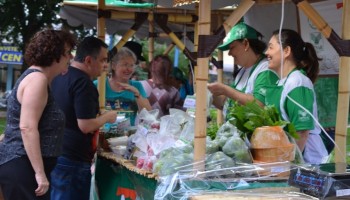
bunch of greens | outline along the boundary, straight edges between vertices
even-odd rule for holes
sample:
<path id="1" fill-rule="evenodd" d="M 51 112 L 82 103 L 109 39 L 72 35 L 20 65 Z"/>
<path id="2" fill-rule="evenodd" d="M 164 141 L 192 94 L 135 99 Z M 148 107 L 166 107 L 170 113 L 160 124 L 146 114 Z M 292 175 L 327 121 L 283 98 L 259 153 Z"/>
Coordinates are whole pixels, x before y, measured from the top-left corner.
<path id="1" fill-rule="evenodd" d="M 296 132 L 294 125 L 286 121 L 283 121 L 280 116 L 276 107 L 272 105 L 268 106 L 262 107 L 255 102 L 257 101 L 253 101 L 243 105 L 238 104 L 238 102 L 234 102 L 233 106 L 229 109 L 229 121 L 234 125 L 244 134 L 246 134 L 247 138 L 250 139 L 252 134 L 256 128 L 263 126 L 281 126 L 286 128 L 287 135 L 298 140 L 299 136 Z"/>
<path id="2" fill-rule="evenodd" d="M 218 131 L 219 127 L 216 122 L 209 122 L 207 126 L 207 136 L 209 136 L 212 140 L 215 139 L 217 131 Z"/>

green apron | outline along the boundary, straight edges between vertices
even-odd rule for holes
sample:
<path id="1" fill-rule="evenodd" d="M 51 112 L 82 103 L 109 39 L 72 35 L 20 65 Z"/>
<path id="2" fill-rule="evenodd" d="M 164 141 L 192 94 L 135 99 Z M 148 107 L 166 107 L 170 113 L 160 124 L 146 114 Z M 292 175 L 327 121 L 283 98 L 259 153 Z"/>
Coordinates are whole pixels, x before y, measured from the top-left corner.
<path id="1" fill-rule="evenodd" d="M 236 89 L 237 85 L 239 84 L 241 80 L 244 75 L 245 72 L 241 75 L 239 79 L 236 83 L 231 85 L 232 88 L 240 92 L 245 93 L 246 88 L 250 77 L 260 62 L 262 60 L 266 57 L 264 56 L 260 56 L 260 57 L 257 61 L 252 67 L 251 71 L 250 71 L 245 84 L 243 88 L 241 89 Z M 233 106 L 233 100 L 229 98 L 227 98 L 224 104 L 223 111 L 223 112 L 225 115 L 225 121 L 228 121 L 229 119 L 229 108 Z"/>
<path id="2" fill-rule="evenodd" d="M 283 88 L 283 86 L 273 85 L 269 86 L 266 86 L 266 92 L 265 101 L 265 105 L 275 105 L 281 117 L 282 117 L 281 108 L 280 109 L 280 104 Z"/>
<path id="3" fill-rule="evenodd" d="M 283 108 L 279 107 L 282 105 L 280 103 L 282 96 L 283 89 L 283 85 L 278 85 L 278 81 L 275 85 L 266 86 L 266 92 L 265 101 L 265 105 L 275 105 L 275 106 L 280 114 L 280 116 L 282 119 L 283 120 L 288 120 L 283 118 L 281 110 Z M 297 69 L 295 68 L 289 73 L 284 82 L 287 82 L 288 79 L 291 73 L 292 74 Z M 284 106 L 284 102 L 283 104 L 282 106 Z"/>

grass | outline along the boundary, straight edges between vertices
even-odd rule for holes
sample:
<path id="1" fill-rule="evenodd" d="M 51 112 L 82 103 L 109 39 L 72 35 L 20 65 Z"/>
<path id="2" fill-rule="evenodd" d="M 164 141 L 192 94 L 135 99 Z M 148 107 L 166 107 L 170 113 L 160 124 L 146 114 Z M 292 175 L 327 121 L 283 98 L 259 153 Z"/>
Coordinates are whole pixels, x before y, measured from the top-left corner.
<path id="1" fill-rule="evenodd" d="M 6 118 L 0 118 L 0 135 L 3 134 L 4 131 L 6 126 Z"/>
<path id="2" fill-rule="evenodd" d="M 348 164 L 350 164 L 350 128 L 348 128 L 347 133 L 347 140 L 346 144 L 347 146 L 346 151 L 346 155 L 344 155 Z M 334 150 L 333 150 L 330 155 L 330 161 L 331 163 L 334 162 Z"/>

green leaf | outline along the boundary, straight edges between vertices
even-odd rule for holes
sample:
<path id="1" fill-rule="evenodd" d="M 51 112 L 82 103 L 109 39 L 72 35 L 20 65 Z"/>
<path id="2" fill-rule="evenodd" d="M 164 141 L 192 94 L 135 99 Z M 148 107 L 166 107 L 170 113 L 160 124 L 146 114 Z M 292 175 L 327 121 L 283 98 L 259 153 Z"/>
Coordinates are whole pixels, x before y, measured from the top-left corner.
<path id="1" fill-rule="evenodd" d="M 287 124 L 287 130 L 288 128 L 287 134 L 288 134 L 295 139 L 299 139 L 300 137 L 298 133 L 297 135 L 297 132 L 295 128 L 294 124 L 290 123 Z"/>
<path id="2" fill-rule="evenodd" d="M 236 126 L 238 130 L 239 130 L 249 139 L 256 128 L 263 126 L 280 126 L 284 127 L 287 125 L 288 132 L 286 133 L 290 136 L 296 139 L 300 137 L 296 132 L 294 125 L 286 121 L 282 120 L 278 111 L 276 107 L 273 105 L 262 107 L 254 101 L 253 101 L 245 104 L 246 105 L 241 105 L 237 102 L 233 102 L 232 106 L 229 110 L 229 116 L 232 117 L 229 121 L 232 124 Z"/>

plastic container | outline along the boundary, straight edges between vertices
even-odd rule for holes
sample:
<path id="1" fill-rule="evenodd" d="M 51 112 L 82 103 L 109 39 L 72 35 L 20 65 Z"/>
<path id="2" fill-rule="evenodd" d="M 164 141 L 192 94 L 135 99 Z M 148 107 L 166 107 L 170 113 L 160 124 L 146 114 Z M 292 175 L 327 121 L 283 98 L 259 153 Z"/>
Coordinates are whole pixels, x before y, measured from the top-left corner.
<path id="1" fill-rule="evenodd" d="M 127 144 L 128 136 L 124 136 L 120 137 L 115 137 L 107 139 L 108 142 L 111 147 L 116 146 L 124 145 L 125 147 Z"/>
<path id="2" fill-rule="evenodd" d="M 122 156 L 125 154 L 126 150 L 126 146 L 113 146 L 115 147 L 111 147 L 112 152 L 115 154 Z"/>

